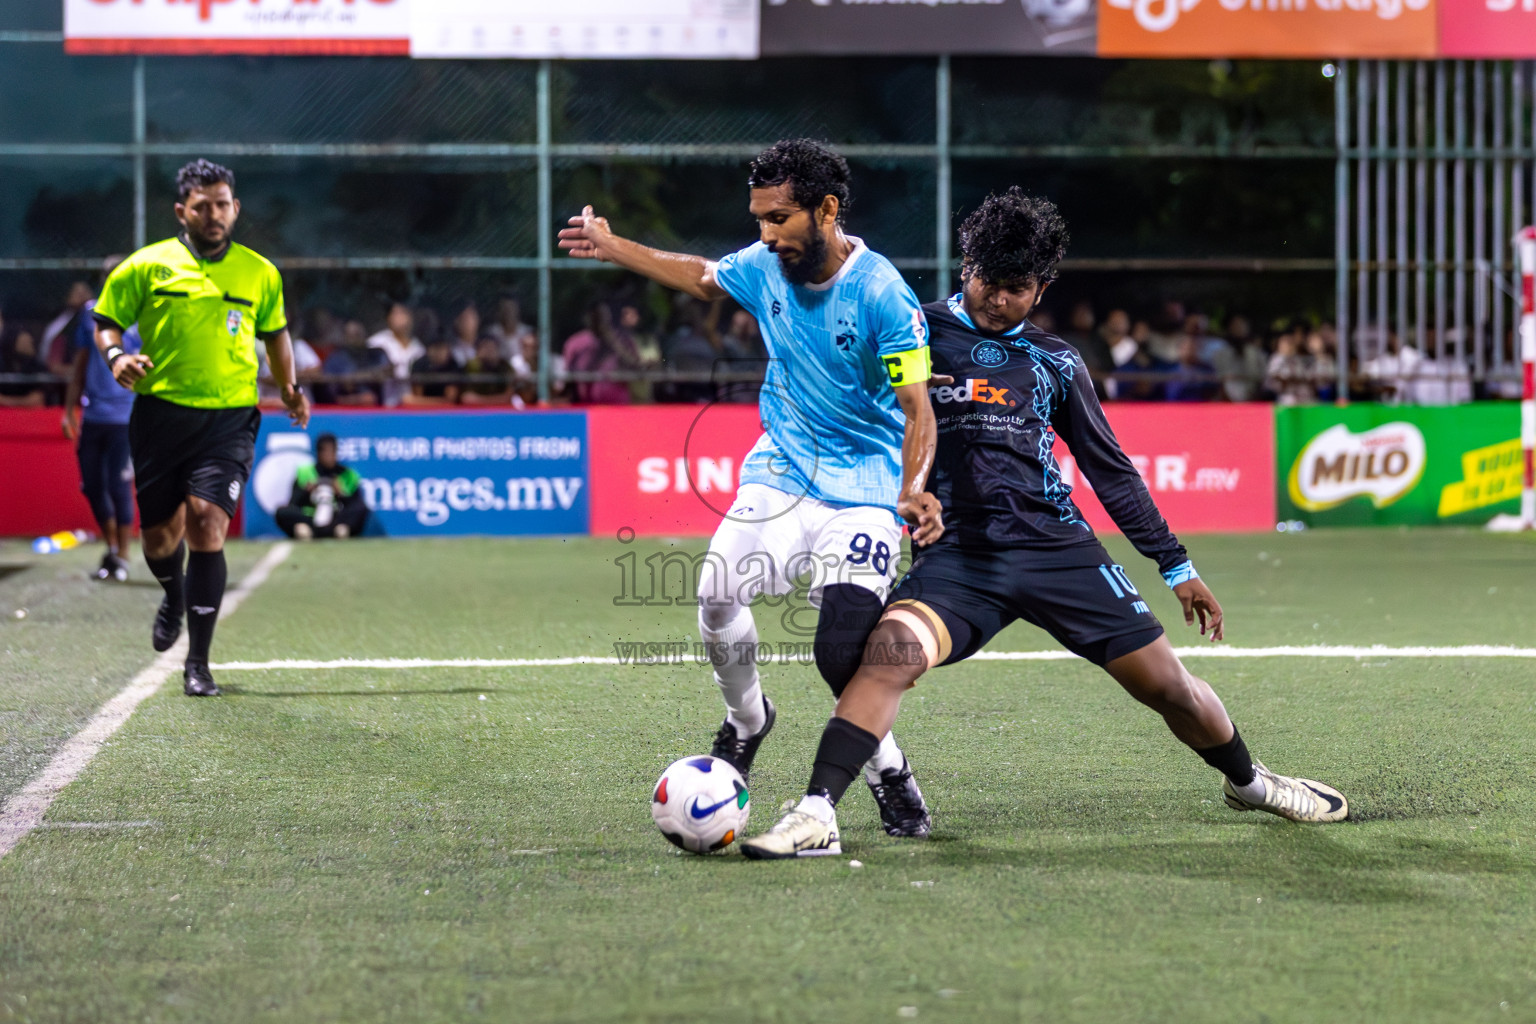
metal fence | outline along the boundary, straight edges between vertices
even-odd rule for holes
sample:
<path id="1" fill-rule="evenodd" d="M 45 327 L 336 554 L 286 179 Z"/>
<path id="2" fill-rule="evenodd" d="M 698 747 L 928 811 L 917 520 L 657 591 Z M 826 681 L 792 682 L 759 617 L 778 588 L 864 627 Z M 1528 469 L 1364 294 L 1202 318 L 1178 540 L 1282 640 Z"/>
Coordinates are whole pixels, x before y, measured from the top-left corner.
<path id="1" fill-rule="evenodd" d="M 1360 354 L 1360 325 L 1426 342 L 1429 323 L 1483 374 L 1508 368 L 1500 332 L 1509 325 L 1507 236 L 1536 203 L 1528 182 L 1536 162 L 1532 64 L 1346 62 L 1329 86 L 1311 62 L 1134 62 L 981 58 L 546 63 L 277 58 L 65 58 L 57 32 L 0 31 L 0 169 L 41 180 L 61 169 L 100 168 L 99 179 L 72 195 L 89 213 L 40 240 L 33 208 L 24 212 L 32 236 L 5 229 L 24 214 L 0 209 L 0 273 L 95 270 L 106 253 L 172 232 L 162 196 L 178 163 L 200 155 L 236 163 L 247 208 L 241 237 L 294 275 L 400 274 L 510 275 L 529 284 L 542 346 L 540 390 L 547 394 L 558 305 L 600 266 L 561 258 L 552 245 L 558 220 L 596 192 L 642 239 L 715 255 L 752 238 L 741 188 L 742 164 L 773 138 L 804 133 L 832 139 L 854 164 L 861 188 L 853 211 L 861 234 L 893 259 L 925 297 L 947 295 L 954 283 L 953 220 L 990 190 L 1018 180 L 1061 201 L 1077 236 L 1059 294 L 1086 279 L 1264 296 L 1340 322 L 1341 344 Z"/>
<path id="2" fill-rule="evenodd" d="M 1361 61 L 1340 65 L 1336 79 L 1336 302 L 1341 343 L 1350 342 L 1358 365 L 1408 344 L 1428 361 L 1417 376 L 1453 376 L 1464 370 L 1473 380 L 1516 380 L 1520 364 L 1513 336 L 1519 318 L 1518 267 L 1514 266 L 1513 236 L 1536 215 L 1536 62 L 1411 62 Z M 1343 392 L 1350 361 L 1339 359 L 1340 388 Z"/>

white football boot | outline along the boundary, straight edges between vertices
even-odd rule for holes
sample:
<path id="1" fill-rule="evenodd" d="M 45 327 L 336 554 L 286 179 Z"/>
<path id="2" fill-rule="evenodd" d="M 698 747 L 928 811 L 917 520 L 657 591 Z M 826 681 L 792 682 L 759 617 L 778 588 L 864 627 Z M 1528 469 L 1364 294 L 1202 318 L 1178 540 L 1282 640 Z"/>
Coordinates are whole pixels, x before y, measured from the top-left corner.
<path id="1" fill-rule="evenodd" d="M 1260 763 L 1253 762 L 1256 777 L 1264 783 L 1265 793 L 1264 799 L 1253 804 L 1238 796 L 1229 779 L 1223 781 L 1223 795 L 1228 806 L 1239 811 L 1260 810 L 1298 822 L 1325 823 L 1341 821 L 1347 817 L 1349 809 L 1346 798 L 1334 788 L 1313 780 L 1287 777 L 1275 774 Z"/>
<path id="2" fill-rule="evenodd" d="M 771 830 L 741 842 L 742 852 L 747 858 L 758 860 L 822 856 L 838 856 L 842 853 L 835 813 L 831 821 L 824 822 L 813 814 L 798 810 L 790 810 Z"/>

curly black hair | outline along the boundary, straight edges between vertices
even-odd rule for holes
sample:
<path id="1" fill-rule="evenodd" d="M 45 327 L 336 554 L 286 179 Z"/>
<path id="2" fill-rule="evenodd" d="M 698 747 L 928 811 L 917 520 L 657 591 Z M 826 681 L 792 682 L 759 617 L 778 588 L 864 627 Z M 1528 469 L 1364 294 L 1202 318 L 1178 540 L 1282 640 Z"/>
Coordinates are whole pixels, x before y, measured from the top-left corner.
<path id="1" fill-rule="evenodd" d="M 228 184 L 233 191 L 235 184 L 235 173 L 226 167 L 201 158 L 182 166 L 177 174 L 178 201 L 185 201 L 194 189 L 221 183 Z"/>
<path id="2" fill-rule="evenodd" d="M 780 140 L 759 154 L 751 163 L 748 184 L 752 189 L 778 186 L 788 183 L 795 203 L 805 209 L 816 210 L 827 195 L 835 196 L 839 203 L 838 222 L 850 204 L 850 170 L 846 160 L 828 145 L 811 139 L 799 138 Z"/>
<path id="3" fill-rule="evenodd" d="M 1070 238 L 1066 224 L 1055 204 L 1044 198 L 1027 196 L 1017 185 L 1003 193 L 990 195 L 962 224 L 959 234 L 964 271 L 978 275 L 986 282 L 996 284 L 1032 281 L 1041 284 L 1055 280 L 1057 263 L 1064 257 Z"/>

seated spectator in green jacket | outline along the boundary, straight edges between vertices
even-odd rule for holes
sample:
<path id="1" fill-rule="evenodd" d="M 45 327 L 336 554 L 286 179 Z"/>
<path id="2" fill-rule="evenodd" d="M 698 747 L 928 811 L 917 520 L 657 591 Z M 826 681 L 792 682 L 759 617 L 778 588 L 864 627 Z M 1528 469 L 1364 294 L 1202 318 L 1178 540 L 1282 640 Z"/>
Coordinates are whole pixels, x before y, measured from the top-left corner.
<path id="1" fill-rule="evenodd" d="M 359 474 L 337 461 L 337 438 L 327 432 L 316 440 L 316 463 L 298 469 L 289 503 L 276 510 L 275 517 L 280 528 L 289 536 L 301 540 L 309 540 L 315 537 L 334 537 L 338 539 L 359 535 L 365 527 L 369 511 L 361 491 Z"/>

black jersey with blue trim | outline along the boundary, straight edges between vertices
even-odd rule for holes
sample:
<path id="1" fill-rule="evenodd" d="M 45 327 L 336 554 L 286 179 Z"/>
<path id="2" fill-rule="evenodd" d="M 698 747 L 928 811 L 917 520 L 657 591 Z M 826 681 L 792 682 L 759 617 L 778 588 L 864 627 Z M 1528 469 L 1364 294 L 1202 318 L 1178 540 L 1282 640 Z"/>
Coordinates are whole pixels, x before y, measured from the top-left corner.
<path id="1" fill-rule="evenodd" d="M 1155 560 L 1165 575 L 1188 563 L 1188 556 L 1158 510 L 1142 478 L 1118 442 L 1104 414 L 1083 361 L 1073 346 L 1026 321 L 1010 332 L 994 334 L 977 330 L 957 297 L 923 306 L 929 326 L 933 372 L 955 378 L 951 385 L 929 387 L 937 422 L 937 452 L 927 488 L 942 502 L 946 532 L 931 550 L 954 544 L 971 550 L 1026 549 L 1038 553 L 1037 564 L 1074 564 L 1100 561 L 1099 542 L 1074 502 L 1052 450 L 1059 434 L 1113 521 L 1142 554 Z"/>

